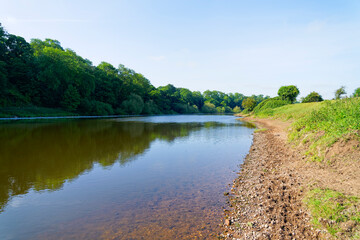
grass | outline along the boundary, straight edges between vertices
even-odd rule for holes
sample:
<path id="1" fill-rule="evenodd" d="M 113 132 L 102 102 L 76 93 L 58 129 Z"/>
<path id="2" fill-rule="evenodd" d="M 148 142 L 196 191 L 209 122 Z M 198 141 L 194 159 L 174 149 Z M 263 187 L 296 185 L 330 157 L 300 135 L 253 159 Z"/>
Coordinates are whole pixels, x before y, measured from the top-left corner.
<path id="1" fill-rule="evenodd" d="M 295 120 L 305 116 L 313 111 L 318 109 L 321 108 L 321 107 L 324 102 L 316 102 L 312 103 L 290 104 L 276 108 L 270 110 L 260 112 L 256 114 L 255 115 L 259 117 L 274 117 L 279 119 L 286 120 L 295 119 Z"/>
<path id="2" fill-rule="evenodd" d="M 266 109 L 253 114 L 258 117 L 270 117 L 285 120 L 292 120 L 293 122 L 291 131 L 289 135 L 289 140 L 299 144 L 304 143 L 309 144 L 309 149 L 307 153 L 313 161 L 323 161 L 326 149 L 330 147 L 338 141 L 343 140 L 355 139 L 360 140 L 360 98 L 348 98 L 340 100 L 331 100 L 315 103 L 311 103 L 291 104 L 271 109 Z"/>
<path id="3" fill-rule="evenodd" d="M 60 109 L 47 108 L 41 107 L 27 106 L 29 107 L 4 107 L 0 108 L 0 118 L 22 117 L 50 117 L 69 116 L 73 116 L 78 114 L 71 113 Z"/>
<path id="4" fill-rule="evenodd" d="M 312 222 L 315 227 L 321 229 L 325 229 L 332 235 L 336 237 L 338 233 L 346 234 L 353 239 L 360 235 L 360 228 L 358 227 L 360 223 L 360 202 L 359 198 L 355 197 L 349 197 L 339 192 L 328 189 L 321 189 L 317 188 L 308 192 L 306 198 L 303 200 L 310 211 L 312 216 Z M 353 227 L 343 227 L 347 224 L 353 223 Z"/>
<path id="5" fill-rule="evenodd" d="M 253 111 L 255 114 L 259 114 L 272 115 L 273 113 L 273 109 L 289 104 L 289 102 L 281 99 L 278 97 L 274 98 L 267 99 L 263 101 L 256 106 Z"/>

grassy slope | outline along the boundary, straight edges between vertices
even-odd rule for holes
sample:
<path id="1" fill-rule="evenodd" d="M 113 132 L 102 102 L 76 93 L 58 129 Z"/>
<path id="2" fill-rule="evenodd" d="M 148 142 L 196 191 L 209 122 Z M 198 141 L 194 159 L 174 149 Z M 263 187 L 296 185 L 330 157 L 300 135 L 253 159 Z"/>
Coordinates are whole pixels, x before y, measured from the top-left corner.
<path id="1" fill-rule="evenodd" d="M 289 141 L 297 144 L 304 143 L 308 148 L 307 153 L 312 160 L 320 162 L 324 160 L 326 149 L 328 149 L 335 143 L 339 141 L 347 141 L 351 139 L 360 140 L 360 98 L 347 98 L 349 99 L 325 101 L 320 103 L 293 104 L 271 109 L 264 109 L 254 114 L 256 117 L 265 118 L 274 118 L 292 122 L 292 127 L 289 133 Z M 325 229 L 335 237 L 354 239 L 360 239 L 360 202 L 358 197 L 350 196 L 328 189 L 321 189 L 315 188 L 308 192 L 304 201 L 312 214 L 314 226 Z"/>
<path id="2" fill-rule="evenodd" d="M 258 117 L 271 117 L 284 120 L 289 120 L 293 121 L 292 128 L 289 135 L 289 140 L 296 143 L 300 143 L 302 141 L 303 143 L 310 142 L 308 154 L 314 160 L 320 161 L 324 159 L 325 150 L 333 145 L 337 141 L 353 139 L 360 140 L 360 98 L 347 98 L 349 99 L 325 101 L 320 103 L 312 103 L 292 104 L 273 109 L 266 109 L 254 115 Z"/>

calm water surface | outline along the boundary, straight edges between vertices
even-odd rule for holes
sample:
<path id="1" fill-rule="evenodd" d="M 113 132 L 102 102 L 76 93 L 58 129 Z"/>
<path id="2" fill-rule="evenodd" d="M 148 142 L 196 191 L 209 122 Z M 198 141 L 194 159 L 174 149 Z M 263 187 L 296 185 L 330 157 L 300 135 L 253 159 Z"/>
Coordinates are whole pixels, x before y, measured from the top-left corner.
<path id="1" fill-rule="evenodd" d="M 4 123 L 0 123 L 0 239 L 192 239 L 214 238 L 219 231 L 219 225 L 223 216 L 222 209 L 226 204 L 226 197 L 222 194 L 227 191 L 251 145 L 251 135 L 253 130 L 231 116 L 159 116 L 133 118 L 86 120 L 74 120 Z"/>

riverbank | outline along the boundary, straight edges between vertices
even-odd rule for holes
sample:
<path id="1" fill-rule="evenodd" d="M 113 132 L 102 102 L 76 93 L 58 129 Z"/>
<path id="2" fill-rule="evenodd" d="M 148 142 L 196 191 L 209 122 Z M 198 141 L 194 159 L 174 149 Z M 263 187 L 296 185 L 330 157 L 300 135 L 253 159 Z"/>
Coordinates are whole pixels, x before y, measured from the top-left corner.
<path id="1" fill-rule="evenodd" d="M 359 232 L 359 214 L 360 206 L 357 196 L 360 196 L 360 174 L 359 151 L 350 151 L 349 146 L 353 147 L 353 143 L 339 143 L 331 148 L 334 157 L 322 162 L 309 161 L 309 157 L 305 153 L 307 144 L 297 145 L 288 142 L 288 135 L 291 122 L 271 119 L 257 119 L 250 117 L 246 117 L 242 120 L 254 122 L 259 129 L 254 134 L 253 144 L 245 160 L 238 177 L 234 182 L 229 198 L 230 209 L 225 211 L 224 230 L 222 236 L 226 239 L 329 239 L 333 238 L 346 239 L 357 239 Z M 322 212 L 331 212 L 330 217 Z"/>

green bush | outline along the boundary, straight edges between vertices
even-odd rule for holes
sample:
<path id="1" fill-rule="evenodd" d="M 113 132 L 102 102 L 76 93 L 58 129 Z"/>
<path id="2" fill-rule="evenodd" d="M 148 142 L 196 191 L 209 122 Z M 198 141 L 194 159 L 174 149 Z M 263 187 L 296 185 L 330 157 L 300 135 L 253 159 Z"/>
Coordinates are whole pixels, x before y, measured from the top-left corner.
<path id="1" fill-rule="evenodd" d="M 202 112 L 205 113 L 215 113 L 217 112 L 217 108 L 216 110 L 215 105 L 209 102 L 205 102 L 202 108 L 201 109 Z"/>
<path id="2" fill-rule="evenodd" d="M 186 104 L 181 103 L 177 103 L 175 104 L 174 105 L 174 110 L 178 113 L 184 114 L 191 113 L 197 113 L 199 112 L 196 106 L 195 105 L 193 106 Z"/>
<path id="3" fill-rule="evenodd" d="M 322 96 L 318 93 L 313 91 L 304 98 L 302 99 L 302 103 L 318 102 L 324 101 L 323 100 Z"/>
<path id="4" fill-rule="evenodd" d="M 346 86 L 341 86 L 340 88 L 335 91 L 335 99 L 337 99 L 337 100 L 342 98 L 342 96 L 346 94 L 345 87 Z"/>
<path id="5" fill-rule="evenodd" d="M 358 89 L 355 89 L 354 94 L 353 92 L 353 97 L 360 97 L 360 88 L 356 88 Z"/>
<path id="6" fill-rule="evenodd" d="M 111 105 L 106 103 L 94 100 L 88 100 L 86 99 L 82 101 L 79 106 L 79 110 L 82 114 L 87 115 L 96 116 L 113 115 L 114 113 L 114 111 Z"/>
<path id="7" fill-rule="evenodd" d="M 250 97 L 251 98 L 245 98 L 247 99 L 243 100 L 242 105 L 243 108 L 249 110 L 247 111 L 252 111 L 256 106 L 256 100 L 254 98 Z"/>
<path id="8" fill-rule="evenodd" d="M 267 115 L 273 115 L 272 110 L 273 109 L 286 105 L 290 104 L 292 102 L 285 100 L 280 99 L 282 98 L 277 97 L 273 98 L 267 99 L 263 101 L 256 106 L 253 111 L 255 114 L 256 115 L 262 114 Z"/>
<path id="9" fill-rule="evenodd" d="M 232 111 L 235 113 L 240 113 L 241 112 L 241 108 L 239 106 L 235 106 Z"/>
<path id="10" fill-rule="evenodd" d="M 288 86 L 283 86 L 278 90 L 278 94 L 281 98 L 283 100 L 290 101 L 291 103 L 295 102 L 296 98 L 299 94 L 300 93 L 299 89 L 295 86 L 294 85 L 290 85 Z"/>
<path id="11" fill-rule="evenodd" d="M 129 98 L 123 102 L 122 102 L 121 106 L 127 114 L 135 115 L 139 115 L 143 110 L 144 104 L 143 99 L 138 95 L 134 94 L 130 94 Z"/>
<path id="12" fill-rule="evenodd" d="M 60 104 L 61 104 L 62 108 L 63 108 L 68 111 L 72 112 L 76 110 L 80 103 L 81 99 L 81 97 L 77 89 L 77 88 L 70 84 L 65 92 L 64 91 L 63 99 Z"/>
<path id="13" fill-rule="evenodd" d="M 160 114 L 161 114 L 161 112 L 158 107 L 154 102 L 153 100 L 150 100 L 146 102 L 145 101 L 143 111 L 142 113 L 147 115 Z"/>

